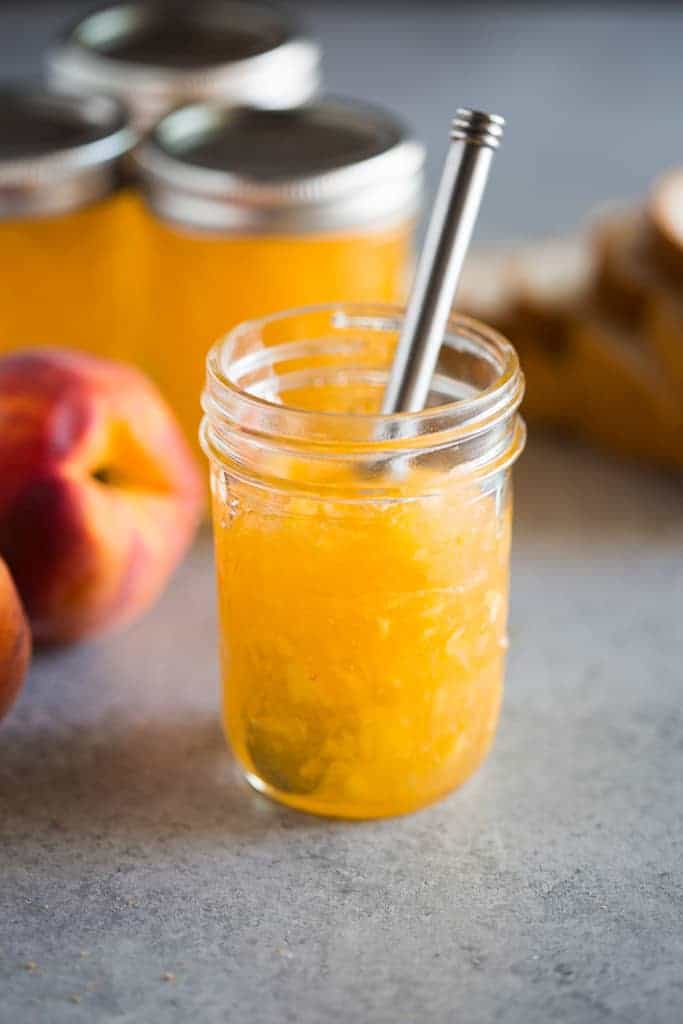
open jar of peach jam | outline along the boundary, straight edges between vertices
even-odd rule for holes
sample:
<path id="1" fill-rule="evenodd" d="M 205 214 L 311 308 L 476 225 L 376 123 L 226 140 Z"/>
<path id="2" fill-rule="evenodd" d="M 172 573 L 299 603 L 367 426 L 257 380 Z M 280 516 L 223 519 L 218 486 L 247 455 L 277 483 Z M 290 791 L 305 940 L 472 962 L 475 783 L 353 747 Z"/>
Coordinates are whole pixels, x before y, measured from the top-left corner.
<path id="1" fill-rule="evenodd" d="M 401 311 L 394 307 L 339 305 L 292 311 L 238 326 L 209 355 L 201 442 L 210 460 L 220 616 L 225 728 L 236 757 L 252 785 L 283 803 L 314 813 L 352 818 L 400 814 L 430 803 L 463 782 L 485 757 L 494 735 L 501 699 L 505 659 L 511 513 L 510 468 L 523 447 L 525 430 L 517 411 L 524 388 L 515 351 L 500 334 L 472 320 L 452 317 L 427 410 L 386 417 L 377 413 L 401 323 Z"/>
<path id="2" fill-rule="evenodd" d="M 197 398 L 202 386 L 206 352 L 220 334 L 244 320 L 267 315 L 285 307 L 321 301 L 401 301 L 410 271 L 413 228 L 420 197 L 423 149 L 392 114 L 359 103 L 325 99 L 295 110 L 273 111 L 196 104 L 180 108 L 164 118 L 139 149 L 136 157 L 147 207 L 146 230 L 150 297 L 143 360 L 146 369 L 155 377 L 192 439 L 196 440 L 199 421 Z"/>

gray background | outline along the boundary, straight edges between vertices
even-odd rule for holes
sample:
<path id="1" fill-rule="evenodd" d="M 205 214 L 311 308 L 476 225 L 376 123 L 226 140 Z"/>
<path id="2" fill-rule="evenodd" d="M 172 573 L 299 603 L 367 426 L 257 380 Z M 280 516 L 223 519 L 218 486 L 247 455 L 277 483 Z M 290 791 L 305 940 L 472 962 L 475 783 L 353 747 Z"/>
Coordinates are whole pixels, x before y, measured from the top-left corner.
<path id="1" fill-rule="evenodd" d="M 683 533 L 681 482 L 541 438 L 533 440 L 519 465 L 508 691 L 498 742 L 486 767 L 458 793 L 434 808 L 397 821 L 352 825 L 322 822 L 276 808 L 247 791 L 230 765 L 216 720 L 217 686 L 213 584 L 209 537 L 203 536 L 155 611 L 124 635 L 70 651 L 38 655 L 24 695 L 0 731 L 0 1022 L 96 1021 L 392 1024 L 396 1022 L 678 1024 L 683 1016 L 682 669 Z M 673 8 L 418 4 L 303 4 L 327 50 L 328 81 L 335 90 L 392 104 L 414 122 L 433 155 L 430 181 L 438 169 L 449 115 L 462 102 L 500 109 L 511 126 L 486 201 L 480 237 L 519 237 L 567 229 L 597 200 L 643 193 L 651 176 L 680 157 L 681 12 Z M 75 4 L 16 3 L 0 7 L 3 75 L 35 72 L 40 47 Z"/>
<path id="2" fill-rule="evenodd" d="M 517 238 L 568 230 L 595 204 L 612 198 L 640 196 L 660 170 L 681 160 L 681 40 L 683 36 L 683 4 L 624 3 L 620 4 L 500 3 L 417 0 L 300 0 L 289 5 L 304 16 L 325 48 L 326 81 L 330 90 L 386 104 L 403 114 L 429 149 L 429 185 L 435 184 L 446 143 L 450 117 L 458 106 L 476 106 L 506 115 L 509 125 L 507 139 L 498 157 L 480 223 L 480 238 Z M 95 5 L 78 0 L 37 3 L 33 0 L 1 0 L 0 5 L 0 79 L 39 73 L 41 50 L 70 17 Z"/>

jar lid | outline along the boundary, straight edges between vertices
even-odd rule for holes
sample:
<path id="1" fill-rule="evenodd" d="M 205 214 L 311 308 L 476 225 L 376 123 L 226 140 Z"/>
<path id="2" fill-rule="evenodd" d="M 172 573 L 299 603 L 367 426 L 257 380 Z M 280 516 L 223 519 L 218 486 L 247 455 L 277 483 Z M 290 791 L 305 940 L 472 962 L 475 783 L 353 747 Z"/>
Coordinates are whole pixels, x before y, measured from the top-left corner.
<path id="1" fill-rule="evenodd" d="M 372 225 L 415 214 L 419 203 L 424 155 L 423 147 L 410 137 L 402 123 L 386 111 L 359 103 L 326 98 L 295 110 L 267 111 L 245 108 L 227 108 L 205 103 L 185 106 L 166 116 L 138 150 L 136 159 L 148 203 L 159 216 L 201 230 L 253 233 L 287 233 L 331 231 Z"/>
<path id="2" fill-rule="evenodd" d="M 300 104 L 310 98 L 318 88 L 320 52 L 317 44 L 302 34 L 295 19 L 267 1 L 205 0 L 165 2 L 140 0 L 109 6 L 82 19 L 55 44 L 47 59 L 49 80 L 57 89 L 84 94 L 100 91 L 118 96 L 129 108 L 137 130 L 147 131 L 167 110 L 181 102 L 202 99 L 218 99 L 225 102 L 277 109 Z"/>
<path id="3" fill-rule="evenodd" d="M 1 87 L 0 92 L 0 219 L 11 219 L 60 213 L 94 201 L 111 192 L 118 183 L 118 159 L 132 147 L 133 135 L 122 107 L 113 99 L 97 96 L 86 98 L 65 97 L 21 88 Z"/>

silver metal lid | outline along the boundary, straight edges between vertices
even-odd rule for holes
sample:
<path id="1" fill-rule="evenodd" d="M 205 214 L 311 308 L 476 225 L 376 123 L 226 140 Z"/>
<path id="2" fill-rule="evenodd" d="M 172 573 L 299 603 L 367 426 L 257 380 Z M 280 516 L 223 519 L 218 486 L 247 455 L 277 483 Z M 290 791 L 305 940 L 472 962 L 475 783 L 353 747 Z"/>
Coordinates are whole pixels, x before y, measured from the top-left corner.
<path id="1" fill-rule="evenodd" d="M 270 233 L 278 234 L 335 231 L 384 223 L 413 215 L 418 209 L 422 181 L 423 147 L 409 136 L 401 122 L 383 110 L 350 101 L 325 99 L 294 110 L 266 111 L 247 108 L 227 108 L 205 103 L 185 106 L 167 115 L 139 148 L 135 157 L 147 202 L 159 216 L 191 228 L 217 232 Z"/>
<path id="2" fill-rule="evenodd" d="M 276 109 L 295 106 L 312 98 L 319 85 L 320 48 L 303 34 L 290 15 L 265 0 L 202 0 L 140 1 L 109 6 L 82 19 L 58 41 L 46 58 L 49 82 L 59 90 L 82 94 L 104 92 L 118 96 L 128 107 L 137 130 L 147 131 L 165 112 L 179 103 L 204 99 Z"/>
<path id="3" fill-rule="evenodd" d="M 15 219 L 61 213 L 94 201 L 111 192 L 118 184 L 119 158 L 131 148 L 134 138 L 123 109 L 116 101 L 107 97 L 73 98 L 24 89 L 1 87 L 0 92 L 0 219 Z"/>

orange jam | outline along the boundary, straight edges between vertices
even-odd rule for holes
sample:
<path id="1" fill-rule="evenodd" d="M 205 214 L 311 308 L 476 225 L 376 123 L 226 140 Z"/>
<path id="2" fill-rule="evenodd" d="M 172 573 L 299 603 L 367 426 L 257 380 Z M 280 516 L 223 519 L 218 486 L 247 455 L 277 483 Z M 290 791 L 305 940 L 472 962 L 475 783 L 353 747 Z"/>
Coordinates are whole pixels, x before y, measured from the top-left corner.
<path id="1" fill-rule="evenodd" d="M 134 196 L 125 190 L 81 208 L 54 215 L 22 219 L 0 220 L 0 278 L 2 282 L 2 301 L 0 305 L 0 353 L 30 347 L 53 346 L 66 347 L 120 359 L 136 358 L 132 324 L 140 305 L 133 298 L 139 272 L 139 217 Z"/>
<path id="2" fill-rule="evenodd" d="M 332 499 L 268 493 L 245 483 L 215 488 L 216 555 L 222 636 L 225 726 L 236 756 L 256 785 L 294 807 L 323 814 L 358 817 L 398 814 L 428 803 L 464 781 L 485 756 L 494 734 L 501 699 L 506 641 L 510 523 L 509 503 L 454 482 L 431 497 L 420 497 L 420 473 L 385 492 L 381 501 L 355 501 L 340 479 Z"/>
<path id="3" fill-rule="evenodd" d="M 377 441 L 383 418 L 376 416 L 397 331 L 398 311 L 382 317 L 381 307 L 346 307 L 347 319 L 334 307 L 284 314 L 238 328 L 209 357 L 202 441 L 211 461 L 222 658 L 224 724 L 235 754 L 252 785 L 286 804 L 314 813 L 355 818 L 400 814 L 429 803 L 467 779 L 489 750 L 498 718 L 505 662 L 511 512 L 509 468 L 523 444 L 523 428 L 516 414 L 523 388 L 514 352 L 504 340 L 482 326 L 454 319 L 432 398 L 436 407 L 400 420 L 400 435 L 388 430 L 389 441 Z M 376 344 L 382 334 L 392 338 L 392 345 Z"/>
<path id="4" fill-rule="evenodd" d="M 399 301 L 404 297 L 412 240 L 412 221 L 389 228 L 332 235 L 227 237 L 203 235 L 156 221 L 147 215 L 145 228 L 148 247 L 150 314 L 141 348 L 143 366 L 156 380 L 175 411 L 190 440 L 196 445 L 200 417 L 197 396 L 202 392 L 206 354 L 212 343 L 230 328 L 243 321 L 275 312 L 293 303 L 302 305 L 323 301 Z"/>
<path id="5" fill-rule="evenodd" d="M 122 166 L 129 153 L 134 137 L 125 113 L 115 100 L 102 96 L 77 97 L 51 93 L 29 87 L 0 88 L 0 353 L 41 346 L 66 347 L 106 356 L 131 357 L 135 349 L 129 325 L 138 319 L 139 297 L 136 292 L 140 260 L 137 202 L 130 191 L 121 188 Z"/>

